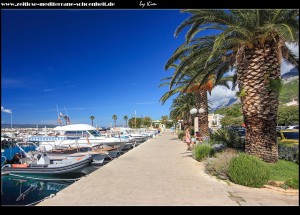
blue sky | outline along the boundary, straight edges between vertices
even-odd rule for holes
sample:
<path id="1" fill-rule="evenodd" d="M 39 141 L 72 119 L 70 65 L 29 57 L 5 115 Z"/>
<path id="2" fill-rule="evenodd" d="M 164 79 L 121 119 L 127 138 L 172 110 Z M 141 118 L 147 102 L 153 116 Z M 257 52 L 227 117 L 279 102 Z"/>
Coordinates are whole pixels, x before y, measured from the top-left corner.
<path id="1" fill-rule="evenodd" d="M 164 71 L 164 65 L 177 47 L 184 42 L 184 30 L 177 39 L 173 36 L 176 28 L 189 16 L 185 13 L 181 13 L 177 10 L 2 10 L 1 37 L 2 58 L 1 63 L 1 123 L 10 123 L 11 112 L 13 117 L 13 123 L 57 124 L 57 115 L 56 104 L 59 108 L 59 111 L 65 114 L 64 106 L 72 123 L 91 123 L 90 116 L 95 116 L 94 123 L 100 126 L 108 126 L 113 123 L 112 115 L 118 115 L 117 124 L 123 125 L 125 115 L 131 118 L 136 111 L 137 116 L 149 116 L 153 119 L 160 119 L 162 115 L 168 115 L 172 99 L 168 100 L 163 106 L 159 101 L 160 97 L 167 91 L 167 87 L 158 88 L 161 83 L 161 79 L 172 75 L 172 71 Z M 226 103 L 237 93 L 223 87 L 217 86 L 208 97 L 213 107 Z M 290 70 L 292 66 L 283 62 L 281 69 L 282 74 Z M 298 46 L 289 47 L 298 54 Z"/>
<path id="2" fill-rule="evenodd" d="M 171 99 L 162 106 L 159 102 L 160 97 L 167 91 L 167 87 L 158 88 L 162 78 L 172 75 L 171 71 L 164 71 L 165 63 L 175 50 L 184 40 L 184 33 L 177 38 L 173 37 L 176 27 L 188 16 L 176 10 L 2 10 L 2 43 L 1 106 L 12 111 L 13 123 L 57 123 L 57 117 L 56 104 L 62 113 L 65 113 L 64 106 L 73 123 L 90 123 L 90 115 L 96 116 L 94 122 L 99 125 L 106 126 L 113 122 L 112 117 L 113 113 L 118 116 L 117 124 L 123 124 L 123 118 L 126 114 L 130 119 L 136 110 L 137 116 L 149 116 L 153 119 L 160 119 L 162 115 L 168 115 L 171 103 Z M 10 113 L 1 111 L 1 123 L 10 123 Z"/>

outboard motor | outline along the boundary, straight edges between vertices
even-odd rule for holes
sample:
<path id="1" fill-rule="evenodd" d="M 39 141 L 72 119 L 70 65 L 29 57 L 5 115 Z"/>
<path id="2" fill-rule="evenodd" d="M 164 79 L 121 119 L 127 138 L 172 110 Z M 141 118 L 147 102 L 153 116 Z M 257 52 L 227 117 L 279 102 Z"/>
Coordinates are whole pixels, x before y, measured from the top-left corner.
<path id="1" fill-rule="evenodd" d="M 37 164 L 50 164 L 50 160 L 48 154 L 46 153 L 40 153 L 39 155 L 38 153 L 37 159 L 38 157 Z"/>

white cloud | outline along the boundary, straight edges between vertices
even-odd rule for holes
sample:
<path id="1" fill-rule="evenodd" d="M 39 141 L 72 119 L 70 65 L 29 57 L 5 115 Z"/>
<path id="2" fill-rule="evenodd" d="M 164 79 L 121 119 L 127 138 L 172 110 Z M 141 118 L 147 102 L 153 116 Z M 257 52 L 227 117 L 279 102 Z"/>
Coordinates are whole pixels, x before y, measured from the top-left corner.
<path id="1" fill-rule="evenodd" d="M 45 89 L 42 91 L 46 92 L 51 91 L 54 89 Z"/>
<path id="2" fill-rule="evenodd" d="M 23 85 L 21 80 L 13 79 L 7 79 L 3 78 L 1 82 L 2 83 L 2 87 L 5 88 L 15 88 L 22 87 Z"/>
<path id="3" fill-rule="evenodd" d="M 11 113 L 10 114 L 12 113 L 12 110 L 10 109 L 5 109 L 2 105 L 1 107 L 1 112 Z"/>
<path id="4" fill-rule="evenodd" d="M 282 75 L 288 72 L 295 67 L 291 64 L 290 64 L 283 60 L 281 66 L 280 71 L 281 69 L 281 75 Z"/>
<path id="5" fill-rule="evenodd" d="M 222 104 L 227 103 L 231 98 L 235 98 L 236 96 L 236 92 L 239 91 L 238 87 L 233 91 L 230 89 L 232 88 L 228 89 L 226 87 L 222 86 L 216 86 L 212 91 L 211 95 L 212 96 L 208 95 L 208 100 L 212 103 L 211 107 L 214 108 Z M 229 82 L 230 87 L 233 85 L 231 84 L 233 83 Z"/>
<path id="6" fill-rule="evenodd" d="M 298 57 L 299 57 L 299 46 L 291 43 L 286 43 L 286 45 L 292 52 L 294 54 Z"/>
<path id="7" fill-rule="evenodd" d="M 156 104 L 160 103 L 156 101 L 151 101 L 149 102 L 141 102 L 135 103 L 133 104 L 142 105 L 155 104 Z"/>
<path id="8" fill-rule="evenodd" d="M 229 71 L 224 74 L 224 77 L 226 77 L 234 75 L 236 71 L 235 67 L 234 69 L 230 69 Z"/>
<path id="9" fill-rule="evenodd" d="M 294 66 L 290 64 L 283 60 L 281 66 L 281 75 L 282 75 L 288 72 L 292 69 L 294 68 Z M 291 43 L 286 43 L 286 46 L 290 49 L 292 53 L 296 55 L 298 58 L 299 56 L 299 46 Z"/>

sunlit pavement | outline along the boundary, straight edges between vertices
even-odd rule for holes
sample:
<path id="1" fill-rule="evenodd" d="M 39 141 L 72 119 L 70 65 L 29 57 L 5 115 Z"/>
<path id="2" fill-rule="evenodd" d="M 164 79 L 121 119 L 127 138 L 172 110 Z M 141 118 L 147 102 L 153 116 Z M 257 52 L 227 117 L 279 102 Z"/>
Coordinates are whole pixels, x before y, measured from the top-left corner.
<path id="1" fill-rule="evenodd" d="M 38 204 L 44 206 L 77 206 L 129 205 L 206 205 L 210 206 L 249 205 L 299 205 L 299 196 L 283 194 L 271 190 L 255 188 L 250 188 L 222 181 L 210 176 L 204 172 L 204 164 L 196 161 L 191 157 L 191 152 L 186 150 L 186 145 L 178 139 L 176 135 L 166 131 L 156 138 L 151 139 L 132 150 L 128 152 L 61 191 L 55 197 L 46 200 Z"/>

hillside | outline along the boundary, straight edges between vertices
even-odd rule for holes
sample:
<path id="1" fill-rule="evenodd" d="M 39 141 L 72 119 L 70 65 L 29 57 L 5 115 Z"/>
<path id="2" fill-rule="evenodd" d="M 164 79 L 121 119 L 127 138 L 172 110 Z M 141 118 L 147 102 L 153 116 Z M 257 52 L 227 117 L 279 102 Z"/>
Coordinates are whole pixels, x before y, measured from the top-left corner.
<path id="1" fill-rule="evenodd" d="M 293 99 L 298 100 L 299 94 L 299 79 L 286 83 L 284 83 L 282 89 L 280 93 L 279 100 L 280 104 L 284 104 L 293 100 Z"/>
<path id="2" fill-rule="evenodd" d="M 279 100 L 280 104 L 284 104 L 293 100 L 293 99 L 298 100 L 299 94 L 299 79 L 286 83 L 284 83 L 282 89 L 280 93 Z M 216 114 L 228 115 L 229 112 L 231 116 L 233 112 L 236 116 L 241 115 L 242 115 L 241 108 L 241 104 L 239 103 L 235 103 L 227 106 L 220 107 L 212 112 Z"/>

